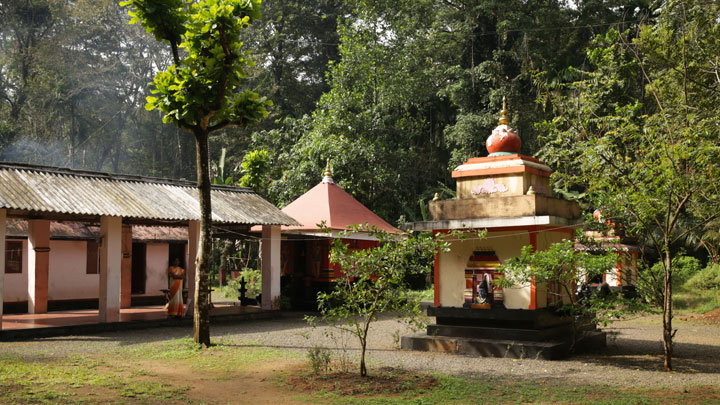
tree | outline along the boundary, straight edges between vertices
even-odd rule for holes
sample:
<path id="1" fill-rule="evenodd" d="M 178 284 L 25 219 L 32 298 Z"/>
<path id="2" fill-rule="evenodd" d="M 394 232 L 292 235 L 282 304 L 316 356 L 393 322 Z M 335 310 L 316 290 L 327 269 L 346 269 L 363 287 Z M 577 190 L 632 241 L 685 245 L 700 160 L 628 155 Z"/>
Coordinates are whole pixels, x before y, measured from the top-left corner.
<path id="1" fill-rule="evenodd" d="M 130 23 L 140 22 L 147 32 L 154 35 L 155 39 L 170 45 L 174 63 L 165 70 L 157 73 L 153 82 L 152 96 L 147 98 L 147 110 L 158 109 L 163 115 L 163 122 L 173 124 L 194 135 L 196 142 L 196 158 L 199 199 L 201 212 L 200 229 L 200 245 L 196 262 L 196 275 L 194 305 L 194 342 L 210 346 L 209 303 L 210 286 L 209 279 L 209 256 L 212 241 L 211 190 L 208 141 L 210 133 L 228 127 L 244 127 L 267 116 L 266 105 L 271 104 L 254 92 L 240 90 L 248 66 L 252 65 L 239 39 L 242 30 L 260 16 L 260 0 L 203 0 L 187 3 L 182 0 L 133 0 L 122 2 L 133 18 Z"/>
<path id="2" fill-rule="evenodd" d="M 503 95 L 508 97 L 513 125 L 523 137 L 523 153 L 531 154 L 539 148 L 533 123 L 550 115 L 535 104 L 537 92 L 534 73 L 546 70 L 549 81 L 564 76 L 567 65 L 581 67 L 585 60 L 584 49 L 596 33 L 607 31 L 607 23 L 628 19 L 633 26 L 646 9 L 633 0 L 580 1 L 572 8 L 562 1 L 522 1 L 456 0 L 439 2 L 432 0 L 343 0 L 346 13 L 338 19 L 339 55 L 329 66 L 327 78 L 330 89 L 320 99 L 311 118 L 282 121 L 283 130 L 301 135 L 292 139 L 292 151 L 268 146 L 264 141 L 276 138 L 272 130 L 254 138 L 251 149 L 266 149 L 274 161 L 285 165 L 281 174 L 271 173 L 270 199 L 285 205 L 314 185 L 328 157 L 332 160 L 338 183 L 356 198 L 381 216 L 391 221 L 422 219 L 422 206 L 446 185 L 452 185 L 451 170 L 467 158 L 485 154 L 484 140 L 495 126 Z"/>
<path id="3" fill-rule="evenodd" d="M 696 1 L 664 2 L 656 24 L 642 27 L 634 40 L 614 30 L 599 38 L 587 54 L 593 70 L 571 72 L 576 81 L 550 87 L 547 97 L 555 111 L 555 118 L 541 124 L 546 144 L 540 156 L 557 169 L 557 185 L 566 191 L 585 190 L 586 199 L 656 254 L 662 266 L 662 288 L 664 363 L 666 370 L 672 370 L 673 338 L 676 332 L 672 325 L 673 316 L 672 291 L 674 272 L 675 245 L 684 241 L 687 235 L 701 232 L 704 224 L 719 218 L 720 197 L 716 177 L 720 171 L 719 120 L 716 112 L 720 101 L 717 54 L 720 49 L 720 23 L 717 19 L 720 5 Z"/>
<path id="4" fill-rule="evenodd" d="M 429 273 L 434 254 L 440 250 L 449 251 L 449 244 L 433 237 L 431 233 L 400 235 L 390 234 L 372 227 L 354 225 L 350 231 L 341 236 L 349 236 L 354 233 L 365 232 L 377 238 L 378 246 L 364 250 L 351 249 L 341 238 L 335 239 L 332 244 L 330 262 L 341 267 L 343 272 L 330 293 L 318 293 L 318 304 L 322 319 L 356 337 L 361 345 L 360 376 L 367 376 L 365 357 L 370 326 L 381 312 L 395 312 L 411 323 L 417 324 L 417 317 L 420 313 L 419 304 L 413 296 L 408 294 L 409 289 L 406 282 L 408 276 Z M 315 318 L 309 317 L 309 322 L 315 322 Z"/>
<path id="5" fill-rule="evenodd" d="M 239 185 L 243 187 L 249 187 L 264 196 L 267 194 L 267 188 L 269 181 L 268 177 L 271 167 L 268 151 L 260 150 L 254 150 L 248 152 L 244 157 L 241 165 L 243 176 L 240 178 Z"/>

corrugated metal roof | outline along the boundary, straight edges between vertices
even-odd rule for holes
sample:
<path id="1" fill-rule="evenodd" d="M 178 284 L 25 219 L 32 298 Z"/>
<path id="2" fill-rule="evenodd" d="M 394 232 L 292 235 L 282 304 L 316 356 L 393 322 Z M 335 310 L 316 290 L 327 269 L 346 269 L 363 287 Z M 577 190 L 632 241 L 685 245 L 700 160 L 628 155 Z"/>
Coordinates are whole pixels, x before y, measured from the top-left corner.
<path id="1" fill-rule="evenodd" d="M 127 218 L 179 221 L 200 219 L 197 187 L 192 182 L 123 175 L 11 163 L 0 163 L 0 208 L 75 215 L 121 216 Z M 298 225 L 296 221 L 248 188 L 221 186 L 213 186 L 212 195 L 213 222 L 227 224 Z"/>

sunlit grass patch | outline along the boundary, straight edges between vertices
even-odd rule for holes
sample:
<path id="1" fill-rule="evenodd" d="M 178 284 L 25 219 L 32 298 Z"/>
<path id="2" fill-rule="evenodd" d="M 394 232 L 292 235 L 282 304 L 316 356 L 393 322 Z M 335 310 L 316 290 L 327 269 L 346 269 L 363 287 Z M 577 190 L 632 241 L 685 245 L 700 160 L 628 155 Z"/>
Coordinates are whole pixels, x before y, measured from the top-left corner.
<path id="1" fill-rule="evenodd" d="M 225 373 L 232 373 L 253 364 L 284 357 L 293 357 L 293 355 L 279 349 L 264 347 L 252 343 L 236 342 L 229 338 L 217 338 L 213 340 L 213 345 L 208 348 L 202 348 L 189 337 L 158 342 L 148 343 L 136 346 L 131 349 L 124 349 L 125 353 L 135 359 L 172 361 L 176 361 L 192 369 L 202 371 L 217 371 Z"/>
<path id="2" fill-rule="evenodd" d="M 106 366 L 104 361 L 93 358 L 77 355 L 55 358 L 47 358 L 30 361 L 24 357 L 5 355 L 0 357 L 0 402 L 40 403 L 97 402 L 100 398 L 90 399 L 91 393 L 104 392 L 106 396 L 134 397 L 152 401 L 174 398 L 183 398 L 182 394 L 186 389 L 137 378 L 126 378 L 125 369 Z"/>
<path id="3" fill-rule="evenodd" d="M 678 290 L 673 293 L 673 299 L 675 308 L 679 310 L 685 310 L 690 312 L 702 314 L 720 308 L 720 290 L 693 290 L 695 291 Z"/>

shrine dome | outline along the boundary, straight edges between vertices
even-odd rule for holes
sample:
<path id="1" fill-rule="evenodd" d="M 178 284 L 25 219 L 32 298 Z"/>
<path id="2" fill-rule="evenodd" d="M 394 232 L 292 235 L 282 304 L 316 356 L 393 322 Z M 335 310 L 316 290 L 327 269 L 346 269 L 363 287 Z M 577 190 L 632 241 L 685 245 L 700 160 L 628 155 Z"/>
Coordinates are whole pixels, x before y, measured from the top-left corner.
<path id="1" fill-rule="evenodd" d="M 486 146 L 489 156 L 499 156 L 519 153 L 521 148 L 521 139 L 513 129 L 508 126 L 509 120 L 507 117 L 506 102 L 505 97 L 503 97 L 503 107 L 501 113 L 501 117 L 496 128 L 492 132 L 486 141 Z"/>
<path id="2" fill-rule="evenodd" d="M 327 228 L 336 231 L 342 231 L 355 224 L 367 224 L 389 233 L 399 234 L 403 232 L 385 221 L 333 182 L 328 160 L 321 182 L 284 208 L 281 211 L 303 224 L 299 226 L 281 226 L 282 232 L 315 233 L 319 232 L 318 224 L 324 223 Z"/>

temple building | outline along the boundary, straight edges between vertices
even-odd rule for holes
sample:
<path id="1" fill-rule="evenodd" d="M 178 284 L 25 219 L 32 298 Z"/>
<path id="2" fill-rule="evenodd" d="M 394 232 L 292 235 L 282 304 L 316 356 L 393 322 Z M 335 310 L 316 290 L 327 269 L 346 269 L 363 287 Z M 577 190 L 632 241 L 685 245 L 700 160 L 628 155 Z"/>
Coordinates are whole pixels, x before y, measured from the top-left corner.
<path id="1" fill-rule="evenodd" d="M 559 199 L 551 195 L 550 168 L 537 159 L 520 154 L 521 140 L 509 124 L 504 101 L 499 124 L 486 140 L 489 156 L 471 158 L 451 172 L 456 181 L 457 198 L 450 200 L 436 200 L 429 203 L 430 221 L 411 223 L 411 230 L 447 233 L 453 230 L 477 231 L 487 230 L 487 238 L 447 239 L 451 244 L 450 251 L 436 255 L 434 271 L 434 305 L 428 309 L 428 315 L 436 317 L 436 324 L 428 326 L 427 335 L 403 336 L 403 347 L 408 349 L 442 351 L 491 356 L 537 356 L 547 358 L 562 357 L 572 343 L 568 341 L 572 333 L 568 320 L 557 317 L 547 308 L 562 299 L 557 287 L 532 283 L 501 289 L 492 282 L 500 275 L 496 268 L 505 260 L 519 255 L 523 246 L 532 245 L 536 251 L 547 249 L 551 244 L 574 238 L 575 227 L 580 223 L 580 208 L 576 202 Z M 492 298 L 478 300 L 478 294 Z M 598 338 L 604 345 L 604 335 Z"/>
<path id="2" fill-rule="evenodd" d="M 292 308 L 315 308 L 317 292 L 330 290 L 336 277 L 341 275 L 341 268 L 330 263 L 329 258 L 330 247 L 333 239 L 341 237 L 341 233 L 353 225 L 369 225 L 386 232 L 398 234 L 402 233 L 370 210 L 334 182 L 328 161 L 321 182 L 282 209 L 283 213 L 295 219 L 301 225 L 291 226 L 281 226 L 282 239 L 281 246 L 281 290 L 283 297 L 289 298 Z M 377 245 L 376 239 L 368 233 L 356 233 L 341 239 L 353 249 L 366 249 Z"/>

